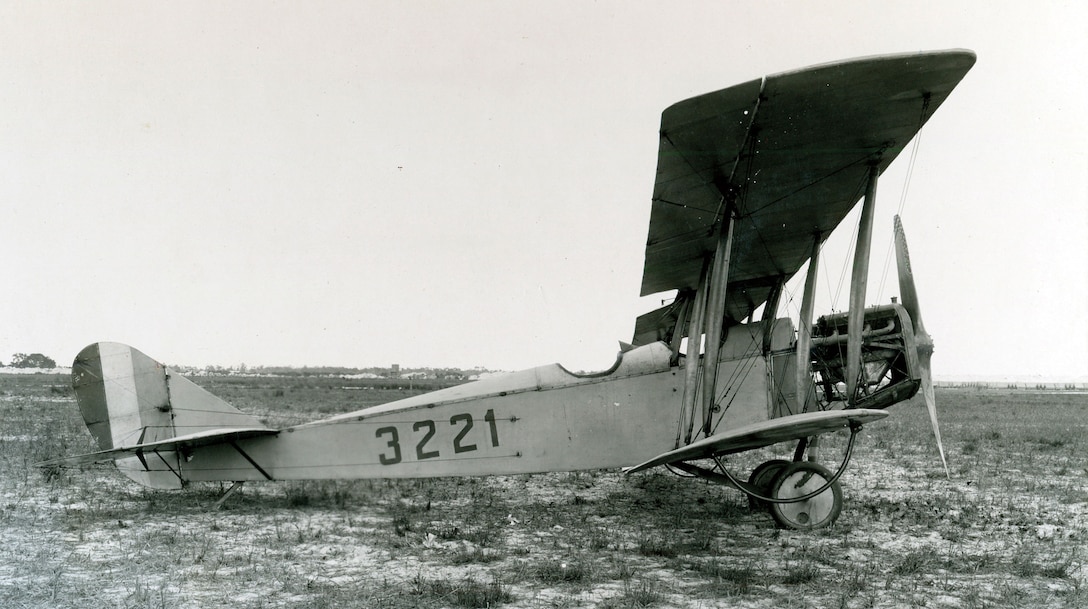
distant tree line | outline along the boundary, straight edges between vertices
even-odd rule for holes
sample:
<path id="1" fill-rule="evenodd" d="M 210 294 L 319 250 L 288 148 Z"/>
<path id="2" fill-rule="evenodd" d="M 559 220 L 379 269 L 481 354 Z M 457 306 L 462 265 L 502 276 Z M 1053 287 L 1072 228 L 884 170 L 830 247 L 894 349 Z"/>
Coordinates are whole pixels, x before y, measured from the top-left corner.
<path id="1" fill-rule="evenodd" d="M 17 368 L 36 368 L 49 369 L 56 368 L 56 362 L 51 358 L 40 353 L 27 354 L 23 353 L 17 353 L 12 356 L 10 367 Z"/>
<path id="2" fill-rule="evenodd" d="M 180 366 L 176 368 L 184 374 L 197 374 L 219 376 L 242 375 L 295 377 L 319 377 L 365 375 L 389 379 L 415 377 L 449 381 L 465 381 L 473 376 L 490 371 L 481 367 L 468 370 L 447 367 L 443 368 L 424 367 L 420 368 L 408 368 L 372 367 L 362 368 L 331 366 L 304 366 L 300 367 L 282 366 L 249 366 L 242 364 L 238 366 L 224 366 L 212 365 L 196 367 L 192 366 Z"/>

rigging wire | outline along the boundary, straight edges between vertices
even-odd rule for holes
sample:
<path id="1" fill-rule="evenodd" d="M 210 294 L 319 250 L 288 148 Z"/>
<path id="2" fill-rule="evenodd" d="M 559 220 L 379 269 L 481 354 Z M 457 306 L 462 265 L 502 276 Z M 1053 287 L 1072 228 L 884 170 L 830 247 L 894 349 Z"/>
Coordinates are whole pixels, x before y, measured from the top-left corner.
<path id="1" fill-rule="evenodd" d="M 674 475 L 681 478 L 695 478 L 698 477 L 694 474 L 681 473 L 677 468 L 670 463 L 666 463 L 665 466 L 668 471 Z"/>
<path id="2" fill-rule="evenodd" d="M 930 94 L 927 93 L 923 98 L 923 102 L 919 119 L 919 125 L 914 139 L 898 206 L 896 215 L 902 215 L 916 163 L 922 137 L 924 125 L 930 102 Z M 878 292 L 877 302 L 882 301 L 894 243 L 894 238 L 888 245 L 884 261 L 884 265 Z"/>
<path id="3" fill-rule="evenodd" d="M 835 311 L 834 304 L 834 295 L 831 286 L 830 274 L 828 267 L 826 256 L 821 256 L 820 263 L 822 267 L 820 274 L 824 280 L 827 288 L 829 301 L 831 304 L 830 310 Z"/>
<path id="4" fill-rule="evenodd" d="M 836 291 L 832 300 L 832 310 L 837 310 L 837 305 L 847 273 L 847 267 L 852 260 L 852 256 L 844 256 L 843 266 L 839 276 L 839 282 Z M 853 223 L 853 229 L 849 243 L 848 251 L 855 251 L 859 228 L 858 223 Z M 856 190 L 854 196 L 855 201 L 862 196 L 868 180 L 867 174 L 859 182 Z"/>
<path id="5" fill-rule="evenodd" d="M 792 319 L 795 313 L 799 319 L 800 310 L 796 308 L 795 304 L 796 296 L 789 288 L 786 282 L 783 282 L 782 289 L 788 297 L 785 303 L 786 315 Z M 800 268 L 794 277 L 800 276 Z M 801 289 L 803 290 L 803 285 Z"/>
<path id="6" fill-rule="evenodd" d="M 752 337 L 752 341 L 741 357 L 742 364 L 734 368 L 728 380 L 724 385 L 720 394 L 715 397 L 714 404 L 721 404 L 732 391 L 732 396 L 722 409 L 717 422 L 713 424 L 709 435 L 713 435 L 724 419 L 726 413 L 740 392 L 734 391 L 749 375 L 757 360 L 762 359 L 756 356 L 762 349 L 762 332 Z"/>

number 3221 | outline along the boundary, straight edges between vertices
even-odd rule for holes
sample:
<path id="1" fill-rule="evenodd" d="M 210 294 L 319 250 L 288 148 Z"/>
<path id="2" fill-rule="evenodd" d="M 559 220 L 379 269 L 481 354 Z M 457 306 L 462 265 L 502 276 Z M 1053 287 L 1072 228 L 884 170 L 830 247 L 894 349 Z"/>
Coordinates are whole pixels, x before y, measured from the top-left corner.
<path id="1" fill-rule="evenodd" d="M 393 465 L 402 462 L 402 450 L 398 428 L 394 426 L 387 426 L 376 429 L 375 438 L 387 440 L 387 450 L 379 455 L 379 460 L 382 465 Z M 465 442 L 465 438 L 473 428 L 474 422 L 471 413 L 453 415 L 449 420 L 449 426 L 459 429 L 453 440 L 453 453 L 458 454 L 475 451 L 478 447 L 476 443 L 469 444 Z M 412 423 L 412 432 L 424 432 L 415 447 L 416 459 L 421 460 L 431 459 L 440 457 L 440 449 L 427 450 L 427 446 L 437 432 L 438 426 L 434 420 L 423 420 Z M 498 447 L 499 443 L 497 426 L 494 411 L 489 408 L 483 419 L 489 426 L 491 446 Z"/>

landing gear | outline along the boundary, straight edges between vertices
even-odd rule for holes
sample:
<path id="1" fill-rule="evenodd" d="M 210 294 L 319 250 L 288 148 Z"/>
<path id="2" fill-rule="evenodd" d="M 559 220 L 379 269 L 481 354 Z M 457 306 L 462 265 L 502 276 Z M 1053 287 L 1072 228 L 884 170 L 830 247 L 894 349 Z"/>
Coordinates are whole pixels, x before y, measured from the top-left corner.
<path id="1" fill-rule="evenodd" d="M 770 496 L 771 484 L 782 469 L 791 463 L 782 459 L 774 459 L 765 462 L 756 467 L 749 476 L 748 483 L 757 489 L 759 495 L 766 496 Z M 766 509 L 769 504 L 765 501 L 751 494 L 748 494 L 749 506 L 751 510 Z"/>
<path id="2" fill-rule="evenodd" d="M 747 481 L 740 480 L 729 472 L 720 456 L 712 456 L 716 468 L 708 469 L 683 460 L 674 461 L 669 466 L 714 482 L 729 485 L 748 494 L 751 508 L 768 508 L 777 524 L 784 528 L 808 530 L 832 525 L 842 512 L 843 502 L 842 490 L 838 480 L 849 464 L 857 435 L 861 428 L 860 422 L 850 421 L 851 433 L 843 459 L 835 473 L 812 461 L 803 461 L 806 451 L 816 445 L 803 437 L 796 448 L 793 463 L 778 459 L 767 461 L 756 467 Z"/>
<path id="3" fill-rule="evenodd" d="M 770 505 L 771 514 L 777 523 L 784 528 L 808 530 L 829 526 L 838 518 L 843 506 L 843 499 L 841 486 L 828 469 L 814 462 L 800 461 L 787 464 L 781 468 L 771 484 L 770 497 L 775 500 Z M 814 496 L 800 501 L 789 501 L 812 493 L 826 486 L 829 488 Z"/>
<path id="4" fill-rule="evenodd" d="M 778 525 L 784 528 L 807 530 L 831 525 L 838 517 L 842 510 L 843 500 L 841 485 L 825 467 L 810 461 L 791 462 L 775 458 L 755 467 L 747 482 L 754 493 L 748 493 L 750 510 L 768 509 Z M 821 490 L 825 489 L 806 500 L 805 496 Z"/>

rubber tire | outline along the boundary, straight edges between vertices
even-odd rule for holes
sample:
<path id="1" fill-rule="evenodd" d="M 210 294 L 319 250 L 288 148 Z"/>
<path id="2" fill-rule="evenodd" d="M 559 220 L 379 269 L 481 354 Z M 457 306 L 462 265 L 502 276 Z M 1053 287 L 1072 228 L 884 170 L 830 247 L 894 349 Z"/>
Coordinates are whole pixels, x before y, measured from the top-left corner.
<path id="1" fill-rule="evenodd" d="M 819 495 L 804 501 L 789 503 L 771 503 L 770 508 L 771 514 L 780 527 L 792 529 L 811 530 L 832 525 L 840 514 L 843 506 L 843 498 L 841 486 L 837 480 L 829 488 Z M 803 496 L 814 491 L 827 484 L 833 475 L 828 469 L 814 462 L 802 461 L 788 464 L 777 475 L 771 485 L 770 497 L 777 499 L 784 499 Z"/>
<path id="2" fill-rule="evenodd" d="M 781 459 L 772 459 L 761 464 L 753 470 L 748 479 L 748 483 L 756 487 L 762 495 L 769 496 L 772 482 L 781 470 L 791 462 Z M 770 505 L 768 503 L 749 495 L 748 497 L 750 510 L 754 511 L 765 509 Z"/>

